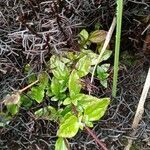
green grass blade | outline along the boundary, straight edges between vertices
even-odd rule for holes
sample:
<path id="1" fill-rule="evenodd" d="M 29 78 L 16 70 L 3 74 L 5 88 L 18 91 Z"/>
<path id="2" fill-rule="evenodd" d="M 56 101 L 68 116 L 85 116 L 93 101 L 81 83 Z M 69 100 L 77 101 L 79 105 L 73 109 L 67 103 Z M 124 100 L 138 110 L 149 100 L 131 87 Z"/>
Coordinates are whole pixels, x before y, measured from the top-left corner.
<path id="1" fill-rule="evenodd" d="M 117 0 L 117 13 L 116 11 L 117 20 L 116 35 L 115 48 L 115 52 L 114 67 L 114 72 L 113 81 L 112 96 L 115 97 L 116 97 L 117 89 L 118 72 L 119 68 L 119 56 L 120 46 L 121 32 L 122 20 L 123 4 L 123 0 Z"/>

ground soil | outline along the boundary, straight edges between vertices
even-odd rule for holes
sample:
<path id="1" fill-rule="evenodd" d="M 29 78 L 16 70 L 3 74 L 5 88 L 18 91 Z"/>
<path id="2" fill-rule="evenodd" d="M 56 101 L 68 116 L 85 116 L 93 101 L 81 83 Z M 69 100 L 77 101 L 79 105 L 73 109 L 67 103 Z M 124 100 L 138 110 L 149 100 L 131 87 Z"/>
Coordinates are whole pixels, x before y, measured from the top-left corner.
<path id="1" fill-rule="evenodd" d="M 116 3 L 112 0 L 86 0 L 70 0 L 70 4 L 67 0 L 64 2 L 58 1 L 34 0 L 22 1 L 0 0 L 0 90 L 0 99 L 2 99 L 14 89 L 20 89 L 26 85 L 26 76 L 23 72 L 26 64 L 30 64 L 33 68 L 33 72 L 38 74 L 40 71 L 44 70 L 44 65 L 52 54 L 60 53 L 63 48 L 78 50 L 77 35 L 82 28 L 86 28 L 88 31 L 92 31 L 96 23 L 100 23 L 103 29 L 107 31 L 109 29 L 112 19 L 115 14 Z M 96 123 L 92 131 L 96 134 L 98 138 L 102 140 L 110 150 L 123 150 L 132 131 L 131 125 L 132 123 L 145 80 L 148 68 L 150 64 L 150 37 L 150 30 L 148 26 L 150 23 L 150 3 L 148 0 L 140 1 L 124 0 L 124 7 L 122 31 L 121 53 L 120 58 L 121 62 L 120 65 L 117 97 L 112 99 L 111 95 L 112 81 L 112 73 L 110 73 L 109 80 L 108 79 L 109 85 L 107 89 L 104 89 L 95 82 L 95 84 L 99 90 L 94 90 L 92 94 L 99 97 L 107 96 L 111 98 L 111 103 L 108 110 L 102 120 Z M 22 107 L 20 111 L 13 119 L 6 128 L 0 128 L 0 150 L 17 150 L 21 149 L 38 150 L 53 150 L 56 139 L 57 124 L 48 121 L 40 120 L 35 120 L 33 113 L 34 107 L 27 111 Z M 144 115 L 139 125 L 137 134 L 134 138 L 134 142 L 132 148 L 134 150 L 150 150 L 150 96 L 148 96 L 146 101 Z M 97 150 L 99 147 L 86 131 L 82 131 L 71 140 L 68 141 L 71 143 L 71 150 Z M 114 50 L 114 43 L 115 35 L 113 35 L 110 45 L 111 49 Z M 110 72 L 113 71 L 113 55 L 110 60 L 111 66 Z M 132 60 L 131 64 L 128 58 L 123 56 L 125 52 Z M 42 104 L 37 107 L 42 107 Z"/>

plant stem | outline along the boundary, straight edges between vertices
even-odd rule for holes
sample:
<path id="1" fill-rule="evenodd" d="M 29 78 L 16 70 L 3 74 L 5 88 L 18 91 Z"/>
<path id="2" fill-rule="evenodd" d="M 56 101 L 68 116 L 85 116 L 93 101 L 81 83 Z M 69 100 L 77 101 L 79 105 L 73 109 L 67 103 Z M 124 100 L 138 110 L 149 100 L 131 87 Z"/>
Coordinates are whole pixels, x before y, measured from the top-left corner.
<path id="1" fill-rule="evenodd" d="M 104 149 L 102 150 L 109 150 L 105 147 L 104 143 L 101 142 L 91 129 L 86 126 L 84 126 L 85 129 L 89 135 L 93 137 L 94 140 L 95 138 L 95 140 L 100 147 Z M 72 104 L 72 109 L 75 115 L 78 116 L 78 112 L 75 105 Z"/>
<path id="2" fill-rule="evenodd" d="M 92 72 L 91 81 L 90 80 L 91 84 L 92 84 L 94 77 L 94 73 L 95 75 L 96 68 L 99 62 L 100 62 L 103 55 L 111 39 L 113 32 L 115 28 L 116 22 L 116 18 L 114 17 L 110 28 L 106 36 L 106 38 L 104 44 L 102 48 L 99 56 L 97 60 L 97 62 L 94 67 Z M 89 90 L 89 94 L 90 96 L 90 92 Z"/>
<path id="3" fill-rule="evenodd" d="M 24 88 L 18 91 L 20 93 L 21 93 L 26 90 L 28 89 L 35 84 L 39 82 L 39 80 L 37 80 L 35 81 Z"/>
<path id="4" fill-rule="evenodd" d="M 100 147 L 104 149 L 102 150 L 108 150 L 104 144 L 104 143 L 101 142 L 93 132 L 92 130 L 91 132 L 91 129 L 85 126 L 84 128 L 85 128 L 89 135 L 93 137 L 94 140 L 95 138 L 95 140 Z"/>
<path id="5" fill-rule="evenodd" d="M 64 138 L 64 141 L 67 148 L 67 150 L 70 150 L 69 144 L 66 138 Z"/>
<path id="6" fill-rule="evenodd" d="M 117 16 L 117 20 L 116 35 L 115 48 L 115 52 L 114 67 L 114 72 L 113 81 L 112 96 L 115 97 L 116 97 L 117 89 L 118 72 L 119 58 L 120 42 L 121 34 L 122 18 L 123 6 L 123 0 L 117 0 L 117 10 L 116 14 Z"/>

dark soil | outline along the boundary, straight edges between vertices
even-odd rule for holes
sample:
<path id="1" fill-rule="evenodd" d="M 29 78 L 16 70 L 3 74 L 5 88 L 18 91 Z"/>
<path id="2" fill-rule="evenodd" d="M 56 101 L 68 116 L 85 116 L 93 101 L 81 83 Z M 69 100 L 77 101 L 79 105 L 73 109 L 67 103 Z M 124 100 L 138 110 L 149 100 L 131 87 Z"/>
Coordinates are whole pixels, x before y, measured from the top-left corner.
<path id="1" fill-rule="evenodd" d="M 43 70 L 46 63 L 52 54 L 59 54 L 60 56 L 62 50 L 66 49 L 78 51 L 77 35 L 83 27 L 89 31 L 92 31 L 96 23 L 100 23 L 103 29 L 107 31 L 110 26 L 115 13 L 115 9 L 116 5 L 114 0 L 68 0 L 63 1 L 59 0 L 55 2 L 52 0 L 48 1 L 44 0 L 31 0 L 25 1 L 0 0 L 0 90 L 0 100 L 14 89 L 20 89 L 26 85 L 26 76 L 23 72 L 26 64 L 30 64 L 33 68 L 33 72 L 37 74 Z M 121 60 L 119 75 L 118 92 L 118 97 L 112 99 L 109 109 L 101 121 L 96 123 L 93 129 L 98 138 L 102 140 L 110 150 L 123 150 L 126 144 L 132 130 L 131 126 L 133 119 L 145 80 L 148 68 L 150 64 L 150 37 L 150 29 L 147 28 L 150 23 L 150 4 L 149 0 L 138 1 L 136 0 L 124 0 L 124 7 L 122 31 L 121 54 L 120 58 Z M 0 150 L 17 150 L 21 149 L 38 150 L 53 150 L 56 139 L 57 124 L 55 124 L 49 121 L 39 120 L 35 120 L 32 109 L 28 110 L 28 111 L 23 108 L 22 107 L 19 113 L 9 124 L 6 128 L 0 128 Z M 146 150 L 150 149 L 150 97 L 148 97 L 146 102 L 144 115 L 138 129 L 132 149 L 136 150 Z M 94 150 L 99 149 L 98 145 L 95 142 L 84 130 L 71 140 L 70 139 L 71 150 Z M 91 94 L 101 97 L 106 96 L 111 97 L 112 79 L 112 73 L 109 77 L 109 86 L 107 89 L 103 89 L 96 84 L 100 90 L 96 91 Z M 136 61 L 132 64 L 129 64 L 127 59 L 123 59 L 124 51 Z M 114 50 L 114 44 L 115 34 L 111 41 L 111 49 Z M 113 65 L 113 55 L 111 59 Z M 109 70 L 112 72 L 113 67 Z"/>

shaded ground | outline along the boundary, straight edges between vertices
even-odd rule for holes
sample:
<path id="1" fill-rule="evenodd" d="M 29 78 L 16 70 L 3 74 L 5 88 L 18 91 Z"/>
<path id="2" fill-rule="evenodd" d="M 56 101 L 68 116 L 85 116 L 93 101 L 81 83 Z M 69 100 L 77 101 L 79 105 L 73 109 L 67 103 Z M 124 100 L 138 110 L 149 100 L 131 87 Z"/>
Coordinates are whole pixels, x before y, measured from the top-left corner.
<path id="1" fill-rule="evenodd" d="M 6 1 L 0 0 L 0 90 L 1 88 L 0 99 L 1 99 L 14 88 L 19 89 L 24 86 L 27 77 L 23 73 L 23 69 L 26 64 L 31 64 L 33 71 L 37 73 L 44 69 L 43 67 L 45 63 L 49 58 L 51 54 L 56 53 L 60 54 L 62 49 L 67 48 L 75 50 L 78 50 L 77 35 L 82 28 L 86 28 L 93 31 L 95 23 L 99 22 L 102 26 L 103 29 L 108 30 L 115 12 L 115 3 L 111 0 L 96 1 L 90 0 L 85 1 L 83 0 L 74 0 L 66 1 L 63 3 L 60 1 L 56 2 L 43 0 L 13 1 L 9 0 Z M 123 60 L 120 71 L 118 97 L 113 99 L 109 109 L 103 120 L 96 124 L 93 129 L 98 137 L 104 141 L 109 149 L 122 150 L 130 134 L 132 121 L 133 119 L 143 86 L 145 79 L 146 70 L 148 66 L 148 56 L 150 53 L 148 50 L 143 51 L 143 46 L 145 41 L 146 33 L 149 34 L 148 31 L 144 32 L 150 20 L 148 15 L 150 14 L 150 2 L 147 0 L 141 2 L 129 0 L 124 0 L 124 6 L 123 27 L 122 34 L 121 55 L 124 51 L 128 51 L 130 55 L 134 55 L 134 59 L 138 60 L 134 66 L 123 65 L 125 60 Z M 41 120 L 35 120 L 33 114 L 34 108 L 28 111 L 22 109 L 18 115 L 13 120 L 10 124 L 7 129 L 0 129 L 0 149 L 9 149 L 13 150 L 20 149 L 43 149 L 54 149 L 56 130 L 57 125 Z M 134 149 L 139 150 L 146 150 L 150 149 L 148 141 L 150 136 L 150 109 L 149 98 L 148 98 L 144 115 L 136 136 L 136 143 Z M 83 132 L 70 141 L 72 149 L 91 149 L 96 150 L 98 147 L 93 140 L 89 137 L 87 133 Z M 108 89 L 98 91 L 100 97 L 106 95 L 110 97 L 111 93 L 112 76 L 110 76 Z M 112 39 L 112 49 L 114 49 L 114 39 Z M 98 95 L 96 91 L 94 95 Z"/>

